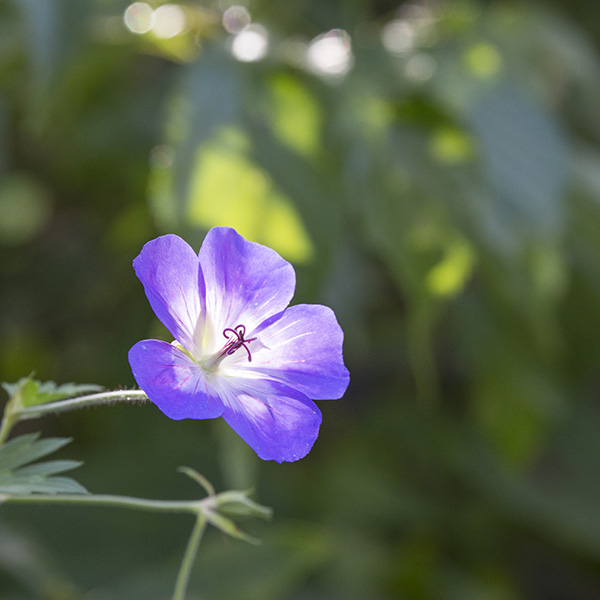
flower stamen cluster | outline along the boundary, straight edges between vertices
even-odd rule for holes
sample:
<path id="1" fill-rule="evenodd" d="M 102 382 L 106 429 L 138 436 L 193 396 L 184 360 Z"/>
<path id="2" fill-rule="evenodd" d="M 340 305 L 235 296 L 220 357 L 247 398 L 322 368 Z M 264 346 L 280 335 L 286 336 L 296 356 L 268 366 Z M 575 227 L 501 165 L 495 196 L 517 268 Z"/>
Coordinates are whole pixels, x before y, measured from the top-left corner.
<path id="1" fill-rule="evenodd" d="M 242 347 L 246 350 L 248 357 L 248 362 L 252 362 L 252 356 L 247 344 L 257 339 L 256 337 L 248 339 L 244 338 L 246 331 L 244 324 L 240 324 L 233 328 L 228 328 L 224 329 L 223 334 L 229 340 L 221 352 L 227 355 L 233 355 L 238 349 Z"/>

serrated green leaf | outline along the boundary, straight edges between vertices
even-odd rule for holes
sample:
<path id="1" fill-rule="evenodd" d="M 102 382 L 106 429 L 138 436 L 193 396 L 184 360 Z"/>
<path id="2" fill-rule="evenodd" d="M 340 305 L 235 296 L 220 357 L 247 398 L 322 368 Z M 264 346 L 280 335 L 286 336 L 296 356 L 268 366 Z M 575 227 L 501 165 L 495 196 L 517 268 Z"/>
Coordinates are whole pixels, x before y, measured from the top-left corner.
<path id="1" fill-rule="evenodd" d="M 79 384 L 69 383 L 58 386 L 53 382 L 46 382 L 39 385 L 36 396 L 32 398 L 28 397 L 24 399 L 24 406 L 31 406 L 44 404 L 89 393 L 98 392 L 102 391 L 102 386 L 90 384 Z"/>
<path id="2" fill-rule="evenodd" d="M 47 477 L 39 476 L 19 477 L 15 475 L 10 475 L 6 477 L 0 477 L 0 493 L 7 494 L 30 494 L 34 493 L 53 494 L 63 493 L 84 494 L 89 493 L 83 486 L 71 478 L 63 477 Z"/>
<path id="3" fill-rule="evenodd" d="M 0 447 L 0 472 L 18 467 L 17 461 L 22 454 L 28 450 L 41 434 L 39 433 L 27 434 L 14 438 Z"/>
<path id="4" fill-rule="evenodd" d="M 28 465 L 14 472 L 20 476 L 48 476 L 68 471 L 76 468 L 82 465 L 82 461 L 70 460 L 54 460 Z"/>
<path id="5" fill-rule="evenodd" d="M 0 385 L 5 390 L 9 397 L 12 397 L 18 390 L 22 380 L 19 380 L 19 382 L 10 383 L 6 382 L 2 382 Z"/>
<path id="6" fill-rule="evenodd" d="M 45 493 L 49 494 L 60 493 L 87 493 L 84 487 L 72 479 L 64 477 L 52 477 L 57 473 L 61 473 L 78 467 L 81 463 L 73 460 L 55 460 L 37 463 L 32 462 L 56 451 L 71 441 L 67 438 L 50 438 L 38 440 L 40 433 L 22 435 L 0 446 L 0 493 L 17 494 Z"/>
<path id="7" fill-rule="evenodd" d="M 17 382 L 11 383 L 3 382 L 2 386 L 9 396 L 12 397 L 20 393 L 28 396 L 37 394 L 39 386 L 39 382 L 35 380 L 30 376 L 19 379 Z"/>
<path id="8" fill-rule="evenodd" d="M 19 467 L 56 451 L 70 442 L 71 438 L 48 438 L 38 441 L 39 433 L 27 434 L 13 439 L 0 447 L 0 472 L 7 470 L 13 470 Z"/>
<path id="9" fill-rule="evenodd" d="M 30 405 L 35 403 L 38 395 L 39 386 L 38 382 L 32 379 L 27 378 L 22 381 L 21 379 L 22 383 L 19 387 L 18 393 L 20 394 L 21 400 L 21 405 L 24 406 Z"/>
<path id="10" fill-rule="evenodd" d="M 84 394 L 103 391 L 104 387 L 93 384 L 80 384 L 70 383 L 62 384 L 57 386 L 54 382 L 50 381 L 39 384 L 38 397 L 36 404 L 44 403 L 77 396 Z"/>
<path id="11" fill-rule="evenodd" d="M 69 383 L 58 385 L 54 381 L 40 382 L 29 377 L 25 377 L 14 383 L 2 383 L 3 388 L 11 398 L 19 393 L 21 397 L 21 403 L 23 407 L 39 405 L 81 395 L 88 393 L 98 392 L 103 390 L 102 386 L 91 384 L 81 384 Z"/>

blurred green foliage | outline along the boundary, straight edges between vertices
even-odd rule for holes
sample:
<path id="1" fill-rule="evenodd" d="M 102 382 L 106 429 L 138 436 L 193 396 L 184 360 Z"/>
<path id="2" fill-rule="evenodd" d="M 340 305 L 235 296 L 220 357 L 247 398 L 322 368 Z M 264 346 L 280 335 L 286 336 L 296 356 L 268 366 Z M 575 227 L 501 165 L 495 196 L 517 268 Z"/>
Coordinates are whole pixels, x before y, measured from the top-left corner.
<path id="1" fill-rule="evenodd" d="M 259 502 L 275 507 L 275 521 L 252 531 L 265 542 L 257 549 L 210 534 L 202 547 L 193 587 L 197 598 L 483 600 L 600 598 L 600 412 L 599 408 L 600 336 L 600 28 L 594 1 L 521 3 L 464 1 L 396 3 L 379 0 L 195 2 L 133 4 L 118 0 L 3 0 L 0 11 L 0 380 L 13 381 L 34 371 L 41 380 L 93 382 L 109 387 L 134 384 L 125 355 L 136 340 L 163 335 L 130 266 L 145 241 L 170 230 L 197 246 L 211 225 L 230 225 L 249 238 L 272 246 L 295 264 L 299 276 L 295 302 L 322 302 L 333 306 L 346 333 L 345 356 L 353 380 L 344 400 L 320 404 L 325 416 L 320 438 L 308 458 L 290 466 L 262 463 L 218 422 L 170 422 L 151 407 L 121 406 L 45 420 L 43 433 L 74 436 L 68 455 L 86 459 L 78 477 L 90 491 L 177 499 L 194 493 L 174 469 L 184 463 L 202 472 L 220 488 L 256 486 Z M 4 506 L 0 512 L 0 594 L 5 598 L 153 600 L 168 595 L 188 531 L 179 519 L 96 510 Z"/>

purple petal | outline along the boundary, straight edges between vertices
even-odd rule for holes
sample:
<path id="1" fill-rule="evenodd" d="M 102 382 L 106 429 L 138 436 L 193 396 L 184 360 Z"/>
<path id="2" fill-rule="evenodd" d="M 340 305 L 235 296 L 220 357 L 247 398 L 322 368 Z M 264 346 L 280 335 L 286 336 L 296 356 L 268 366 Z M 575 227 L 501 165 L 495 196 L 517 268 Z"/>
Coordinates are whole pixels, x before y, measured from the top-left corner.
<path id="1" fill-rule="evenodd" d="M 165 342 L 154 340 L 145 340 L 137 343 L 129 350 L 129 360 L 135 380 L 140 387 L 165 415 L 174 420 L 217 418 L 223 411 L 223 404 L 221 400 L 207 384 L 202 371 L 189 357 L 176 347 Z"/>
<path id="2" fill-rule="evenodd" d="M 226 405 L 222 416 L 227 422 L 255 451 L 261 459 L 279 462 L 290 462 L 303 458 L 311 449 L 317 437 L 321 420 L 321 414 L 315 404 L 304 395 L 277 382 L 257 379 L 237 380 L 234 388 L 229 386 L 223 399 Z"/>
<path id="3" fill-rule="evenodd" d="M 145 244 L 142 250 L 133 263 L 136 274 L 142 283 L 151 306 L 157 316 L 175 338 L 188 350 L 194 350 L 194 334 L 201 314 L 204 295 L 204 288 L 197 255 L 187 243 L 177 236 L 172 234 L 160 237 Z"/>
<path id="4" fill-rule="evenodd" d="M 206 310 L 214 328 L 215 337 L 220 337 L 224 329 L 243 324 L 249 337 L 255 327 L 268 317 L 281 311 L 288 305 L 293 295 L 295 286 L 295 275 L 293 267 L 273 250 L 257 243 L 247 241 L 229 227 L 215 227 L 208 232 L 202 245 L 199 256 L 206 288 Z"/>
<path id="5" fill-rule="evenodd" d="M 265 378 L 281 382 L 303 393 L 313 399 L 337 399 L 343 395 L 349 383 L 349 373 L 344 365 L 342 351 L 343 333 L 331 308 L 319 305 L 296 305 L 285 310 L 279 319 L 270 323 L 261 331 L 255 332 L 258 338 L 257 342 L 249 343 L 252 350 L 252 362 L 241 362 L 236 365 L 238 372 L 251 372 Z"/>

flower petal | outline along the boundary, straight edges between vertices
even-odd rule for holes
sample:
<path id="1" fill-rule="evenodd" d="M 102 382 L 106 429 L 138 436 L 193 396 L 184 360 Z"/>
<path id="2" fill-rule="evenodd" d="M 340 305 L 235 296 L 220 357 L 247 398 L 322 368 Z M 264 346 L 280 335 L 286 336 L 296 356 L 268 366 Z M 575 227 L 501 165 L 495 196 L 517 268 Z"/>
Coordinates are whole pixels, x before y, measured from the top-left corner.
<path id="1" fill-rule="evenodd" d="M 170 234 L 159 237 L 145 244 L 142 250 L 133 263 L 136 274 L 144 286 L 145 292 L 156 315 L 178 341 L 189 350 L 194 350 L 194 332 L 199 322 L 204 296 L 204 285 L 198 257 L 190 246 L 178 236 Z"/>
<path id="2" fill-rule="evenodd" d="M 252 351 L 252 361 L 240 362 L 235 365 L 238 372 L 251 372 L 264 378 L 271 379 L 284 383 L 313 399 L 339 399 L 344 393 L 349 383 L 349 373 L 344 365 L 342 351 L 343 333 L 332 310 L 323 305 L 295 305 L 285 310 L 279 319 L 267 321 L 255 333 L 258 337 L 258 343 L 250 344 Z"/>
<path id="3" fill-rule="evenodd" d="M 303 458 L 311 449 L 317 437 L 321 421 L 321 413 L 313 402 L 302 394 L 278 382 L 256 379 L 236 379 L 234 385 L 222 389 L 221 394 L 226 406 L 222 416 L 226 421 L 255 451 L 261 459 L 279 462 L 290 462 Z"/>
<path id="4" fill-rule="evenodd" d="M 293 267 L 273 250 L 257 243 L 247 241 L 231 228 L 215 227 L 207 233 L 199 254 L 200 262 L 206 288 L 206 311 L 214 329 L 212 333 L 215 344 L 222 346 L 222 333 L 225 328 L 233 328 L 240 324 L 245 326 L 249 338 L 254 328 L 268 317 L 281 311 L 288 305 L 293 295 L 295 286 L 295 275 Z"/>
<path id="5" fill-rule="evenodd" d="M 174 420 L 217 418 L 223 411 L 223 403 L 205 379 L 202 370 L 185 354 L 172 344 L 155 340 L 143 340 L 134 345 L 129 352 L 129 360 L 135 380 L 140 387 L 165 415 Z"/>

